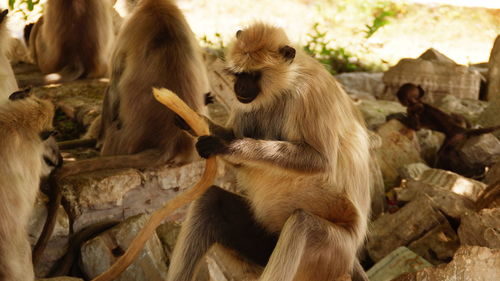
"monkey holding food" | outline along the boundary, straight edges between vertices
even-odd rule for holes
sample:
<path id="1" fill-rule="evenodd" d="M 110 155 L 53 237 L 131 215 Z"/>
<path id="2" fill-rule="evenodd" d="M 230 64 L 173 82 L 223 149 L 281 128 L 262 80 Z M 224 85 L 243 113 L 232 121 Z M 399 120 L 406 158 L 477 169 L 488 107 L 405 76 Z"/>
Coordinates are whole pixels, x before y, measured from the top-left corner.
<path id="1" fill-rule="evenodd" d="M 370 144 L 363 118 L 351 100 L 327 70 L 318 62 L 300 50 L 292 47 L 283 29 L 261 23 L 257 23 L 236 33 L 236 38 L 227 51 L 227 71 L 234 75 L 234 89 L 239 103 L 233 108 L 227 128 L 211 124 L 211 136 L 201 136 L 196 144 L 197 152 L 205 159 L 216 154 L 235 169 L 238 185 L 247 195 L 243 197 L 214 186 L 192 204 L 174 250 L 167 281 L 191 281 L 197 270 L 197 265 L 208 249 L 215 243 L 236 251 L 246 260 L 265 267 L 259 281 L 291 280 L 336 280 L 349 274 L 356 280 L 368 280 L 356 256 L 365 239 L 370 208 Z"/>

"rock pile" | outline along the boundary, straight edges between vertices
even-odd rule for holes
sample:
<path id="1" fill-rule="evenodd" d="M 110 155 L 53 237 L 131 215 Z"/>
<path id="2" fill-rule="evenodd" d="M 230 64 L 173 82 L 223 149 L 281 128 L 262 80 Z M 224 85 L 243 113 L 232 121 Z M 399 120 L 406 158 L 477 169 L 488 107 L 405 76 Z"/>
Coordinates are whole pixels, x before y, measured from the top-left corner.
<path id="1" fill-rule="evenodd" d="M 487 168 L 480 177 L 473 179 L 451 172 L 432 168 L 443 139 L 442 134 L 427 130 L 413 131 L 397 120 L 386 121 L 387 116 L 394 113 L 403 113 L 406 109 L 397 102 L 379 99 L 395 100 L 392 96 L 397 87 L 406 82 L 420 83 L 431 94 L 430 103 L 446 112 L 462 114 L 473 127 L 482 125 L 480 116 L 492 108 L 492 102 L 477 100 L 479 93 L 479 75 L 465 66 L 459 66 L 435 50 L 430 50 L 416 60 L 405 60 L 385 74 L 358 73 L 338 76 L 346 91 L 353 96 L 369 127 L 382 144 L 374 150 L 381 172 L 373 179 L 384 184 L 374 197 L 385 200 L 376 207 L 385 212 L 379 216 L 375 213 L 362 261 L 372 281 L 395 280 L 489 280 L 500 279 L 500 140 L 493 135 L 485 135 L 471 140 L 460 151 L 462 158 L 473 166 L 478 164 Z M 59 209 L 56 230 L 36 271 L 38 277 L 44 277 L 59 266 L 58 260 L 70 249 L 69 238 L 102 223 L 113 225 L 90 235 L 76 247 L 76 257 L 71 271 L 65 273 L 84 278 L 92 278 L 109 267 L 125 250 L 150 213 L 161 206 L 180 191 L 193 185 L 201 175 L 204 162 L 198 161 L 184 166 L 142 170 L 129 169 L 102 171 L 68 177 L 61 184 L 63 191 L 63 205 Z M 33 88 L 36 94 L 52 99 L 60 110 L 60 116 L 70 120 L 63 125 L 83 134 L 100 114 L 100 105 L 107 82 L 102 80 L 84 80 L 64 84 Z M 164 280 L 168 267 L 168 263 L 185 210 L 179 210 L 157 230 L 137 259 L 118 280 Z M 254 278 L 259 274 L 259 268 L 247 268 L 242 272 L 234 270 L 229 253 L 216 247 L 207 256 L 200 270 L 200 280 L 242 280 Z M 212 91 L 219 101 L 210 106 L 210 115 L 220 123 L 227 118 L 228 109 L 235 102 L 230 81 L 223 70 L 223 63 L 217 58 L 207 55 L 206 60 L 210 75 Z M 45 197 L 40 196 L 32 220 L 30 231 L 32 243 L 36 241 L 46 216 Z M 34 75 L 39 75 L 28 65 L 17 63 L 14 67 L 20 87 Z M 222 168 L 216 184 L 225 188 L 234 189 L 234 179 L 229 170 Z M 64 150 L 64 157 L 79 159 L 96 156 L 96 150 Z M 495 48 L 489 67 L 490 74 L 500 68 L 500 48 Z M 488 100 L 500 100 L 499 88 L 489 85 Z M 52 279 L 38 279 L 57 281 L 82 280 L 63 277 Z M 497 83 L 496 77 L 490 76 L 486 82 Z"/>

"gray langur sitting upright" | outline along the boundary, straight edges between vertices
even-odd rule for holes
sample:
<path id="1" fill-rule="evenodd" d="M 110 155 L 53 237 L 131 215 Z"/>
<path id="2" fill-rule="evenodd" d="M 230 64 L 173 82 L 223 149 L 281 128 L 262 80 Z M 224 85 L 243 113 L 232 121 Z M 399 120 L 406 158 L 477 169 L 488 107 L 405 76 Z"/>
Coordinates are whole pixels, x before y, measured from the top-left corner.
<path id="1" fill-rule="evenodd" d="M 353 280 L 368 280 L 356 257 L 357 252 L 364 243 L 370 209 L 370 191 L 372 183 L 370 172 L 370 141 L 361 115 L 351 100 L 331 75 L 321 64 L 298 49 L 292 48 L 284 30 L 266 24 L 258 23 L 236 33 L 236 39 L 229 48 L 226 56 L 229 72 L 235 76 L 234 90 L 239 103 L 233 109 L 227 127 L 211 125 L 211 135 L 199 137 L 196 147 L 202 157 L 218 156 L 235 168 L 238 186 L 247 193 L 245 198 L 213 186 L 199 199 L 193 202 L 174 250 L 167 281 L 191 281 L 197 270 L 197 265 L 210 247 L 216 243 L 236 251 L 246 260 L 264 267 L 260 281 L 294 280 L 311 281 L 332 281 L 352 274 Z"/>

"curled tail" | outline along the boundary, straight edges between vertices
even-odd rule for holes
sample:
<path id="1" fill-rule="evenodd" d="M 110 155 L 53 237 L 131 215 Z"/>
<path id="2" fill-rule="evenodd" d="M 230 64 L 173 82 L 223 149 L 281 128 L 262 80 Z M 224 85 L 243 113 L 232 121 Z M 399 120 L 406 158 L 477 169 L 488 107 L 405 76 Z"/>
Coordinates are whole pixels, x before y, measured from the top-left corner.
<path id="1" fill-rule="evenodd" d="M 56 83 L 67 82 L 76 80 L 80 78 L 84 75 L 85 71 L 85 68 L 82 63 L 78 61 L 78 62 L 73 63 L 66 66 L 61 69 L 61 71 L 45 75 L 44 78 L 44 82 L 47 83 Z"/>
<path id="2" fill-rule="evenodd" d="M 471 129 L 467 130 L 466 135 L 469 136 L 478 136 L 483 134 L 490 133 L 495 131 L 500 130 L 500 125 L 496 126 L 484 128 L 476 129 Z"/>

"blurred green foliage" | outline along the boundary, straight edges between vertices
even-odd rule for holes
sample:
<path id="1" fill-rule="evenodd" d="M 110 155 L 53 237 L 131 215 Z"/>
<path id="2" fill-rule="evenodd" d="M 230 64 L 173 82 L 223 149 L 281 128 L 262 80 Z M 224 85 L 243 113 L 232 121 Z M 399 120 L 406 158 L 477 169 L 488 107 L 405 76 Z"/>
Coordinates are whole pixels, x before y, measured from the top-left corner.
<path id="1" fill-rule="evenodd" d="M 307 53 L 323 64 L 333 74 L 344 72 L 349 72 L 366 70 L 357 57 L 349 52 L 343 47 L 332 47 L 331 41 L 327 37 L 327 32 L 320 31 L 319 23 L 315 23 L 312 28 L 312 33 L 307 34 L 308 40 L 303 48 Z"/>
<path id="2" fill-rule="evenodd" d="M 35 5 L 40 3 L 40 0 L 32 1 L 34 0 L 9 0 L 9 7 L 10 9 L 14 9 L 14 5 L 16 2 L 21 3 L 25 3 L 28 11 L 33 11 Z"/>

